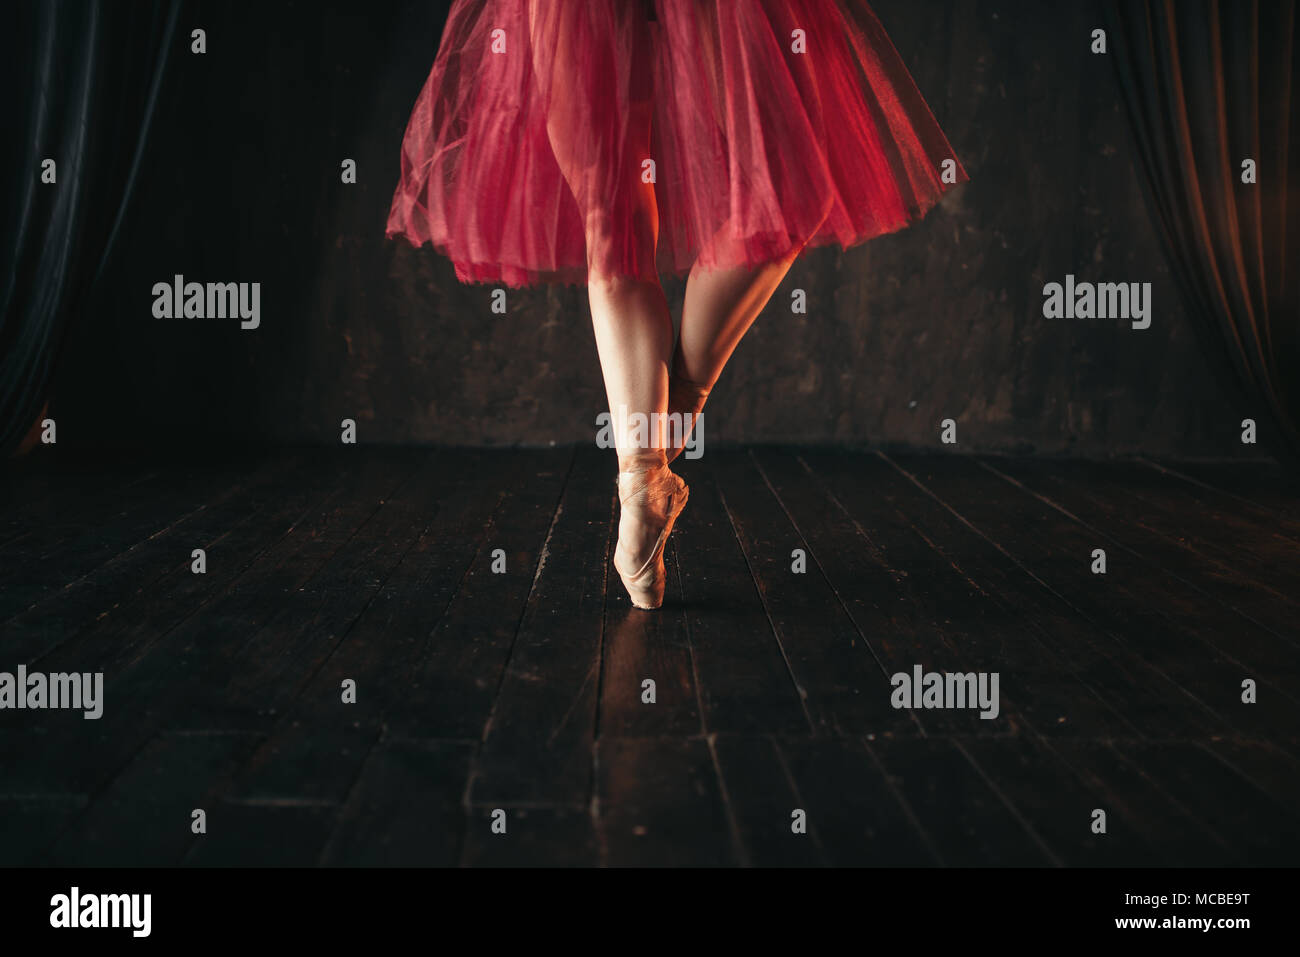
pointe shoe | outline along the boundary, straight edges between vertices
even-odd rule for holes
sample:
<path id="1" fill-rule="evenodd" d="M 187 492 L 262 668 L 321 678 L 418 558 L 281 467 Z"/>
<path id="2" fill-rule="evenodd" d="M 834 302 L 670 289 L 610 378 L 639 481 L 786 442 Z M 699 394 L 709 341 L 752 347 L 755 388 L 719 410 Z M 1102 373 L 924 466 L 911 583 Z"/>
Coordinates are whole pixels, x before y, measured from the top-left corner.
<path id="1" fill-rule="evenodd" d="M 620 537 L 614 553 L 613 563 L 634 606 L 648 610 L 658 609 L 662 604 L 666 583 L 666 573 L 663 556 L 666 544 L 675 522 L 687 502 L 689 490 L 685 482 L 669 470 L 665 464 L 653 468 L 620 472 L 617 481 L 621 508 L 646 525 L 660 530 L 653 548 L 645 558 L 634 554 Z"/>
<path id="2" fill-rule="evenodd" d="M 691 417 L 688 422 L 683 422 L 682 446 L 674 445 L 667 450 L 667 461 L 671 462 L 682 453 L 698 418 L 710 394 L 710 388 L 680 377 L 672 373 L 669 377 L 669 412 Z"/>

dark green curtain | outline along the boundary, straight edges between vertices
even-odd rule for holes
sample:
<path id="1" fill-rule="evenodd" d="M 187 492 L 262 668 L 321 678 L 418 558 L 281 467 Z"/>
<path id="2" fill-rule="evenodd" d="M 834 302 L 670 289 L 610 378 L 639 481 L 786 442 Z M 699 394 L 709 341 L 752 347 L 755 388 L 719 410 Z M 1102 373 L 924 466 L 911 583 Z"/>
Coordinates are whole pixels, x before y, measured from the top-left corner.
<path id="1" fill-rule="evenodd" d="M 165 69 L 178 38 L 179 4 L 138 0 L 23 0 L 6 6 L 0 36 L 0 77 L 4 78 L 3 121 L 7 170 L 0 188 L 0 244 L 5 256 L 0 282 L 0 454 L 7 455 L 18 445 L 45 403 L 58 351 L 71 327 L 94 319 L 81 313 L 118 240 L 131 197 Z M 42 183 L 42 162 L 49 157 L 57 163 L 55 184 Z"/>
<path id="2" fill-rule="evenodd" d="M 1296 3 L 1243 0 L 1111 0 L 1105 4 L 1110 47 L 1142 165 L 1149 206 L 1186 305 L 1213 366 L 1229 374 L 1244 395 L 1243 414 L 1260 422 L 1260 442 L 1294 465 L 1300 450 L 1300 317 L 1297 313 L 1297 273 L 1300 269 L 1300 94 L 1296 81 Z M 1256 164 L 1256 184 L 1242 183 L 1242 163 L 1249 159 Z"/>

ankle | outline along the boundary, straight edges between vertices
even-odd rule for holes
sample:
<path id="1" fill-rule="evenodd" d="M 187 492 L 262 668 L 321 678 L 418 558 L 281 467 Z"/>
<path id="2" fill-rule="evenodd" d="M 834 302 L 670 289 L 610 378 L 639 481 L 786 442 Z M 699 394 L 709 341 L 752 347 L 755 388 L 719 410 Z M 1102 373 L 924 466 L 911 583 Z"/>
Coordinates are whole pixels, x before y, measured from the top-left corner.
<path id="1" fill-rule="evenodd" d="M 618 468 L 620 473 L 636 473 L 647 472 L 666 467 L 667 463 L 667 453 L 665 449 L 637 449 L 618 452 Z"/>
<path id="2" fill-rule="evenodd" d="M 706 402 L 712 387 L 708 384 L 690 380 L 673 373 L 669 378 L 669 408 L 674 411 L 698 414 Z"/>

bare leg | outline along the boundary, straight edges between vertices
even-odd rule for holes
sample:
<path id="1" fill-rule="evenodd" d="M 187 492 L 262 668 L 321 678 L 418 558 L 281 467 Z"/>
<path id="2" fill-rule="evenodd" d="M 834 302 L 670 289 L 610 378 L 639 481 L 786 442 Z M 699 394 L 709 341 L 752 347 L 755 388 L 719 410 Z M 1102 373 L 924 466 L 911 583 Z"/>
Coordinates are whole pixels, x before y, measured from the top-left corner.
<path id="1" fill-rule="evenodd" d="M 673 330 L 664 293 L 659 284 L 622 277 L 593 278 L 589 282 L 588 292 L 595 335 L 610 411 L 614 415 L 615 441 L 620 457 L 644 450 L 665 450 L 667 437 L 663 425 L 663 414 L 667 409 L 668 373 L 673 341 Z M 646 415 L 645 424 L 639 431 L 620 414 L 639 413 Z"/>
<path id="2" fill-rule="evenodd" d="M 673 327 L 666 298 L 656 273 L 628 276 L 615 273 L 604 260 L 610 243 L 626 241 L 625 237 L 607 229 L 604 211 L 588 215 L 588 296 L 597 346 L 613 427 L 620 473 L 643 472 L 666 467 L 668 390 L 669 367 L 673 346 Z M 637 260 L 653 265 L 658 223 L 653 186 L 632 175 L 636 201 L 631 219 L 633 236 L 642 251 Z M 656 519 L 636 509 L 623 508 L 620 515 L 619 538 L 630 555 L 639 556 L 653 549 L 662 526 Z M 649 151 L 649 106 L 644 107 L 644 150 Z"/>
<path id="3" fill-rule="evenodd" d="M 801 244 L 782 259 L 752 267 L 706 270 L 695 264 L 687 280 L 679 341 L 672 363 L 670 383 L 669 413 L 689 417 L 692 424 L 738 344 L 772 296 L 802 248 Z M 690 429 L 682 428 L 679 441 L 668 447 L 668 461 L 680 454 Z M 723 232 L 713 242 L 726 242 Z"/>
<path id="4" fill-rule="evenodd" d="M 667 470 L 665 425 L 673 332 L 667 301 L 654 268 L 659 219 L 653 183 L 642 182 L 642 163 L 651 157 L 651 101 L 648 34 L 634 23 L 629 26 L 630 49 L 615 49 L 610 37 L 583 37 L 589 26 L 580 4 L 532 4 L 529 9 L 538 86 L 545 101 L 551 146 L 584 220 L 587 251 L 589 303 L 619 461 L 620 524 L 615 563 L 626 584 L 638 579 L 641 586 L 628 585 L 641 607 L 656 607 L 663 593 L 662 544 L 685 500 L 685 486 Z M 598 59 L 590 74 L 625 79 L 631 87 L 623 92 L 610 86 L 575 82 L 576 49 Z M 608 122 L 627 103 L 626 125 Z M 619 56 L 631 58 L 628 70 L 615 69 Z M 627 15 L 636 18 L 639 8 L 628 4 Z"/>
<path id="5" fill-rule="evenodd" d="M 653 185 L 640 182 L 638 156 L 649 156 L 651 104 L 647 101 L 633 106 L 634 117 L 628 150 L 630 168 L 624 189 L 631 203 L 620 212 L 621 225 L 612 224 L 609 210 L 601 206 L 587 213 L 588 293 L 595 337 L 610 409 L 621 470 L 626 471 L 629 463 L 663 462 L 666 445 L 665 414 L 667 410 L 669 366 L 673 347 L 673 328 L 667 300 L 653 265 L 658 232 L 658 214 Z M 639 275 L 629 275 L 619 272 L 618 244 L 631 242 L 635 246 Z"/>

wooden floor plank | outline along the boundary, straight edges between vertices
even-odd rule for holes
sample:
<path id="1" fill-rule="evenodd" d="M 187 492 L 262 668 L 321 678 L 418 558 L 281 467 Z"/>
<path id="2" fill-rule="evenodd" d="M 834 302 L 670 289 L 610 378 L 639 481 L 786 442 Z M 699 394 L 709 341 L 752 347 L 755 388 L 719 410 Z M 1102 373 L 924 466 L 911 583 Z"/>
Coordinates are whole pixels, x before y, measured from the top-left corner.
<path id="1" fill-rule="evenodd" d="M 757 471 L 756 478 L 769 488 L 780 510 L 788 517 L 807 555 L 809 574 L 825 579 L 831 595 L 819 594 L 820 600 L 842 606 L 856 634 L 851 643 L 869 655 L 884 683 L 875 685 L 870 693 L 879 701 L 888 701 L 893 689 L 888 680 L 901 670 L 910 674 L 914 663 L 932 663 L 953 650 L 954 623 L 946 620 L 941 624 L 929 613 L 935 610 L 915 601 L 917 594 L 910 584 L 917 569 L 907 561 L 908 569 L 898 565 L 895 542 L 881 543 L 881 527 L 871 522 L 869 531 L 834 496 L 795 454 L 768 448 L 752 455 Z M 919 712 L 889 708 L 879 728 L 866 730 L 905 735 L 929 728 L 938 732 L 944 725 L 970 728 L 958 715 L 935 715 L 932 725 Z M 967 582 L 958 582 L 957 588 L 970 587 Z"/>
<path id="2" fill-rule="evenodd" d="M 604 863 L 609 866 L 724 866 L 739 863 L 732 825 L 707 742 L 702 739 L 601 738 L 597 752 L 599 829 Z"/>
<path id="3" fill-rule="evenodd" d="M 1020 458 L 984 460 L 1005 461 L 1018 467 L 1041 467 L 1048 475 L 1086 473 L 1096 481 L 1105 481 L 1118 497 L 1114 505 L 1143 503 L 1164 519 L 1162 530 L 1204 549 L 1226 556 L 1234 567 L 1248 568 L 1252 574 L 1267 575 L 1291 570 L 1277 568 L 1275 562 L 1292 558 L 1300 544 L 1300 535 L 1288 534 L 1274 515 L 1255 506 L 1248 501 L 1196 485 L 1177 472 L 1142 460 L 1104 463 L 1090 462 L 1072 463 Z M 1288 576 L 1279 580 L 1288 589 L 1292 578 Z"/>
<path id="4" fill-rule="evenodd" d="M 825 865 L 827 861 L 819 828 L 828 823 L 810 819 L 811 813 L 791 777 L 775 742 L 767 736 L 718 735 L 713 741 L 713 748 L 726 796 L 737 830 L 744 864 L 758 867 L 781 866 L 804 867 Z M 796 821 L 795 814 L 801 814 L 803 819 Z M 839 838 L 832 829 L 831 836 Z"/>
<path id="5" fill-rule="evenodd" d="M 182 864 L 194 867 L 288 867 L 299 868 L 315 866 L 335 824 L 338 808 L 330 806 L 279 805 L 245 805 L 220 802 L 209 812 L 210 828 L 208 833 L 196 837 Z"/>
<path id="6" fill-rule="evenodd" d="M 757 590 L 711 471 L 700 462 L 689 462 L 680 470 L 691 487 L 690 500 L 673 534 L 677 567 L 706 730 L 719 733 L 806 732 L 812 727 L 769 620 L 758 601 Z"/>
<path id="7" fill-rule="evenodd" d="M 1108 574 L 1091 574 L 1092 549 L 1102 546 L 1095 534 L 973 462 L 950 458 L 940 466 L 932 455 L 897 459 L 895 465 L 959 511 L 964 518 L 1076 609 L 1113 634 L 1122 635 L 1124 644 L 1218 716 L 1220 730 L 1260 733 L 1279 728 L 1295 728 L 1298 711 L 1287 695 L 1295 693 L 1295 665 L 1284 659 L 1273 637 L 1186 588 L 1171 587 L 1163 574 L 1112 550 L 1108 555 Z M 1248 677 L 1257 680 L 1261 690 L 1258 705 L 1242 704 L 1242 680 Z M 1269 665 L 1265 672 L 1244 662 L 1247 657 Z M 1225 651 L 1225 636 L 1231 636 L 1233 652 Z"/>
<path id="8" fill-rule="evenodd" d="M 606 601 L 598 734 L 609 736 L 645 736 L 690 735 L 703 733 L 699 693 L 695 680 L 696 666 L 680 590 L 676 553 L 670 540 L 665 559 L 670 565 L 664 608 L 654 613 L 627 607 L 617 601 Z M 613 574 L 608 588 L 618 589 L 623 586 Z M 611 522 L 610 533 L 616 541 L 617 525 Z M 613 541 L 605 545 L 612 555 Z"/>
<path id="9" fill-rule="evenodd" d="M 1294 755 L 1265 742 L 1226 738 L 1219 738 L 1197 743 L 1260 792 L 1292 815 L 1300 815 L 1300 763 Z"/>
<path id="10" fill-rule="evenodd" d="M 262 456 L 250 463 L 241 455 L 230 461 L 202 466 L 178 467 L 159 474 L 153 480 L 135 485 L 99 511 L 94 520 L 68 523 L 61 519 L 37 527 L 28 534 L 6 543 L 0 555 L 0 622 L 19 614 L 137 545 L 167 532 L 171 527 L 239 493 L 245 480 L 257 480 L 258 473 L 283 467 L 279 460 Z"/>
<path id="11" fill-rule="evenodd" d="M 322 470 L 309 468 L 315 457 L 285 460 L 222 501 L 198 510 L 153 538 L 141 542 L 0 626 L 6 645 L 18 659 L 59 671 L 58 660 L 46 658 L 61 648 L 63 661 L 73 661 L 79 670 L 106 670 L 136 647 L 139 640 L 162 631 L 161 617 L 177 622 L 203 602 L 199 596 L 214 594 L 270 543 L 283 536 L 326 483 Z M 204 549 L 208 566 L 205 574 L 194 574 L 192 552 L 195 547 Z"/>
<path id="12" fill-rule="evenodd" d="M 890 705 L 890 675 L 883 669 L 812 557 L 807 555 L 810 545 L 793 525 L 746 452 L 711 452 L 710 465 L 722 491 L 723 501 L 782 654 L 793 675 L 815 732 L 843 735 L 890 732 L 911 724 L 909 720 Z M 795 573 L 796 551 L 805 552 L 806 572 Z"/>
<path id="13" fill-rule="evenodd" d="M 1111 806 L 1108 793 L 1088 786 L 1090 781 L 1078 775 L 1040 740 L 1030 735 L 1013 738 L 985 739 L 959 739 L 958 746 L 992 779 L 1064 865 L 1116 867 L 1160 865 L 1156 850 L 1146 840 L 1141 820 L 1126 817 L 1125 808 Z M 1096 810 L 1105 812 L 1104 833 L 1094 831 Z"/>
<path id="14" fill-rule="evenodd" d="M 598 867 L 600 856 L 597 833 L 590 812 L 585 809 L 530 807 L 503 809 L 505 831 L 493 830 L 495 808 L 473 808 L 466 820 L 465 844 L 460 862 L 463 867 Z"/>
<path id="15" fill-rule="evenodd" d="M 1124 549 L 1145 564 L 1161 570 L 1277 636 L 1293 653 L 1300 650 L 1300 544 L 1258 527 L 1241 527 L 1226 511 L 1204 509 L 1181 497 L 1178 482 L 1137 465 L 1125 468 L 1084 463 L 1065 466 L 1058 463 L 982 460 L 983 465 L 1066 513 L 1107 540 L 1107 546 Z"/>
<path id="16" fill-rule="evenodd" d="M 232 803 L 265 806 L 295 802 L 336 807 L 346 800 L 367 757 L 378 740 L 379 732 L 376 728 L 360 727 L 344 729 L 323 728 L 313 723 L 290 721 L 279 725 L 262 740 L 239 771 L 232 785 L 221 793 L 223 800 Z"/>
<path id="17" fill-rule="evenodd" d="M 1211 730 L 1215 715 L 1173 683 L 1163 678 L 1115 637 L 1094 624 L 959 519 L 880 457 L 807 452 L 799 455 L 870 535 L 904 549 L 889 564 L 904 567 L 917 565 L 922 608 L 938 600 L 929 593 L 930 582 L 943 581 L 947 574 L 929 553 L 934 552 L 968 584 L 989 598 L 1000 610 L 989 624 L 995 638 L 1005 641 L 1000 659 L 1010 666 L 1030 668 L 1021 686 L 1027 707 L 1042 715 L 1033 725 L 1041 733 L 1074 734 L 1075 721 L 1084 735 L 1115 724 L 1116 716 L 1137 735 L 1180 735 Z M 1058 672 L 1046 659 L 1026 654 L 1025 635 L 1063 664 Z M 955 616 L 946 613 L 936 624 L 942 633 L 951 621 L 964 628 L 969 610 Z M 1054 692 L 1067 678 L 1087 693 Z M 896 527 L 900 518 L 913 531 L 909 537 Z"/>
<path id="18" fill-rule="evenodd" d="M 1175 794 L 1192 812 L 1198 820 L 1204 821 L 1246 860 L 1262 866 L 1293 866 L 1300 852 L 1300 819 L 1279 803 L 1262 794 L 1227 765 L 1202 749 L 1190 744 L 1172 742 L 1122 743 L 1117 750 L 1168 793 Z"/>
<path id="19" fill-rule="evenodd" d="M 115 595 L 129 583 L 145 587 L 167 572 L 171 566 L 160 563 L 170 546 L 176 548 L 177 560 L 189 565 L 191 549 L 203 546 L 247 516 L 248 509 L 285 494 L 306 469 L 304 453 L 269 453 L 241 470 L 219 473 L 211 482 L 184 489 L 185 484 L 196 480 L 179 469 L 160 477 L 164 488 L 183 487 L 181 508 L 192 506 L 175 520 L 131 544 L 75 577 L 69 577 L 66 565 L 60 578 L 66 578 L 62 585 L 19 612 L 19 616 L 59 613 L 75 616 L 93 611 L 97 595 Z M 142 512 L 155 514 L 140 516 L 145 526 L 160 525 L 157 516 L 173 512 L 176 502 L 172 497 L 159 497 L 159 488 L 149 488 L 147 498 L 135 505 Z M 7 549 L 0 548 L 0 555 L 7 560 L 22 561 L 21 555 L 11 556 Z M 102 513 L 86 522 L 92 527 L 104 519 Z M 0 627 L 9 627 L 17 616 L 10 616 Z M 112 512 L 123 507 L 115 502 Z"/>
<path id="20" fill-rule="evenodd" d="M 475 760 L 469 796 L 471 805 L 587 807 L 591 797 L 592 759 L 608 569 L 607 531 L 614 514 L 615 489 L 607 453 L 586 448 L 578 450 L 559 506 L 536 567 L 534 583 L 488 721 L 480 753 Z"/>
<path id="21" fill-rule="evenodd" d="M 1146 466 L 1187 483 L 1189 494 L 1199 499 L 1238 507 L 1265 524 L 1271 523 L 1293 538 L 1300 534 L 1300 485 L 1294 475 L 1275 462 L 1263 461 L 1244 463 L 1206 463 L 1184 462 L 1173 464 L 1143 459 Z"/>
<path id="22" fill-rule="evenodd" d="M 1000 793 L 990 786 L 985 774 L 949 739 L 877 739 L 866 744 L 927 833 L 931 835 L 945 866 L 1043 866 L 1060 864 L 1014 805 L 1009 806 Z"/>
<path id="23" fill-rule="evenodd" d="M 764 477 L 809 540 L 817 563 L 834 587 L 887 674 L 912 674 L 915 664 L 929 670 L 998 672 L 1003 699 L 998 718 L 986 721 L 975 711 L 908 711 L 927 733 L 1006 733 L 1027 722 L 1047 733 L 1110 733 L 1129 723 L 1051 648 L 1035 628 L 1008 626 L 1021 614 L 944 553 L 907 518 L 920 506 L 911 490 L 896 485 L 902 497 L 892 500 L 878 496 L 870 461 L 864 474 L 855 461 L 842 459 L 822 477 L 799 456 L 769 450 L 755 456 Z"/>
<path id="24" fill-rule="evenodd" d="M 408 688 L 410 675 L 426 647 L 432 629 L 466 571 L 464 566 L 487 536 L 504 477 L 521 464 L 516 453 L 494 455 L 468 454 L 463 459 L 464 468 L 413 480 L 422 487 L 416 510 L 426 510 L 425 528 L 342 639 L 298 696 L 292 700 L 241 778 L 231 800 L 261 802 L 292 799 L 339 803 L 345 798 L 379 732 L 384 714 L 393 700 L 416 695 Z M 356 701 L 344 697 L 344 681 L 352 681 Z M 379 530 L 378 538 L 393 540 L 392 530 Z M 401 515 L 394 515 L 395 528 L 403 525 Z M 364 562 L 366 571 L 373 571 L 374 561 Z M 416 527 L 422 515 L 414 515 L 411 523 Z"/>
<path id="25" fill-rule="evenodd" d="M 359 475 L 345 479 L 345 490 L 270 551 L 198 620 L 188 620 L 169 634 L 124 676 L 134 684 L 157 682 L 152 691 L 159 707 L 167 707 L 169 724 L 197 730 L 242 727 L 264 729 L 274 721 L 275 712 L 294 691 L 274 678 L 284 673 L 285 659 L 303 644 L 325 646 L 356 616 L 368 593 L 360 582 L 368 577 L 367 559 L 385 560 L 393 553 L 376 544 L 374 534 L 361 532 L 374 520 L 371 530 L 381 535 L 400 523 L 383 507 L 415 479 L 427 456 L 395 453 L 371 460 Z M 411 521 L 424 511 L 419 506 L 402 508 L 401 521 Z"/>
<path id="26" fill-rule="evenodd" d="M 0 867 L 30 867 L 46 864 L 46 854 L 55 836 L 61 833 L 85 813 L 89 798 L 84 795 L 0 797 Z"/>
<path id="27" fill-rule="evenodd" d="M 1134 834 L 1151 849 L 1151 864 L 1167 867 L 1223 867 L 1243 864 L 1241 853 L 1204 820 L 1199 819 L 1178 793 L 1169 793 L 1142 768 L 1127 760 L 1112 742 L 1074 739 L 1053 739 L 1045 745 L 1076 774 L 1087 794 L 1098 802 L 1093 806 L 1106 811 L 1110 836 L 1126 841 Z"/>
<path id="28" fill-rule="evenodd" d="M 255 736 L 241 733 L 214 734 L 164 734 L 153 739 L 60 837 L 43 861 L 49 865 L 67 867 L 102 866 L 173 866 L 181 862 L 198 836 L 192 830 L 195 809 L 210 813 L 217 805 L 216 794 L 233 769 L 247 756 L 255 742 Z"/>
<path id="29" fill-rule="evenodd" d="M 393 739 L 384 741 L 371 752 L 322 857 L 322 863 L 355 866 L 451 866 L 457 862 L 464 824 L 462 802 L 474 742 Z"/>
<path id="30" fill-rule="evenodd" d="M 466 454 L 452 472 L 454 480 L 438 491 L 431 521 L 299 696 L 291 704 L 285 716 L 320 728 L 341 729 L 362 725 L 379 729 L 389 710 L 399 703 L 418 714 L 432 695 L 414 686 L 413 677 L 428 654 L 433 634 L 477 558 L 490 565 L 490 550 L 501 523 L 515 517 L 503 506 L 518 475 L 527 474 L 538 457 L 514 451 Z M 507 557 L 521 580 L 527 578 L 528 554 L 523 549 Z M 567 466 L 568 452 L 544 456 L 545 468 L 562 473 Z M 352 682 L 355 700 L 344 701 L 344 682 Z M 500 605 L 502 616 L 509 617 L 509 604 Z"/>
<path id="31" fill-rule="evenodd" d="M 471 545 L 475 549 L 449 600 L 439 609 L 436 596 L 430 596 L 432 608 L 399 606 L 391 623 L 385 620 L 385 605 L 374 606 L 362 617 L 358 640 L 382 644 L 396 631 L 404 642 L 428 627 L 429 616 L 435 617 L 432 630 L 404 671 L 390 676 L 404 688 L 404 694 L 388 694 L 376 702 L 373 694 L 356 706 L 363 716 L 378 707 L 393 735 L 421 738 L 481 738 L 517 633 L 573 459 L 573 450 L 536 456 L 529 467 L 518 466 L 508 477 L 498 476 L 499 501 L 486 522 L 486 534 Z M 461 540 L 442 546 L 454 562 L 463 559 L 471 544 Z M 497 548 L 504 556 L 505 572 L 495 573 Z M 379 676 L 372 668 L 366 687 Z M 330 688 L 330 709 L 335 700 Z"/>
<path id="32" fill-rule="evenodd" d="M 778 750 L 830 863 L 839 867 L 886 866 L 933 866 L 941 862 L 939 850 L 897 786 L 860 739 L 839 739 L 779 738 Z"/>
<path id="33" fill-rule="evenodd" d="M 241 666 L 236 650 L 274 611 L 281 596 L 305 585 L 349 539 L 358 526 L 410 473 L 398 467 L 402 459 L 373 454 L 355 474 L 343 474 L 334 494 L 255 560 L 200 615 L 186 618 L 176 627 L 141 643 L 136 655 L 105 675 L 103 718 L 84 722 L 80 714 L 63 711 L 23 712 L 26 728 L 48 728 L 49 736 L 17 747 L 11 755 L 12 771 L 0 778 L 0 791 L 82 793 L 94 790 L 157 731 L 185 718 L 187 700 L 215 677 Z M 252 722 L 251 731 L 266 725 L 265 719 Z"/>
<path id="34" fill-rule="evenodd" d="M 227 726 L 229 714 L 282 714 L 348 633 L 435 518 L 438 498 L 445 493 L 439 480 L 446 474 L 436 456 L 425 456 L 402 486 L 380 501 L 344 544 L 307 583 L 281 600 L 278 612 L 244 642 L 235 655 L 225 658 L 222 664 L 238 666 L 208 672 L 202 693 L 189 697 L 182 720 L 199 727 Z"/>
<path id="35" fill-rule="evenodd" d="M 47 526 L 62 525 L 66 534 L 100 517 L 115 503 L 129 499 L 137 488 L 156 489 L 161 475 L 175 468 L 175 462 L 168 459 L 144 464 L 136 457 L 122 455 L 110 456 L 89 452 L 77 453 L 58 452 L 53 454 L 28 455 L 24 460 L 6 462 L 0 470 L 0 549 Z"/>

